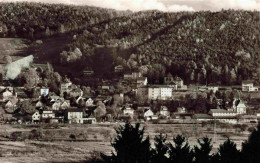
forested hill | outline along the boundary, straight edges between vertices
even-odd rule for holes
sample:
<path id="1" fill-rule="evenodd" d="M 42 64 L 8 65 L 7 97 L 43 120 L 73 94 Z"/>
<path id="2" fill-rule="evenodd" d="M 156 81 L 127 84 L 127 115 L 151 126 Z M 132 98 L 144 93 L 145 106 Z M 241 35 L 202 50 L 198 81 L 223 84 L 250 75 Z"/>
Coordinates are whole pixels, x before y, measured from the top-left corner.
<path id="1" fill-rule="evenodd" d="M 74 30 L 78 30 L 84 27 L 91 25 L 120 16 L 127 15 L 132 12 L 126 11 L 118 11 L 110 9 L 105 9 L 96 7 L 82 6 L 74 6 L 58 4 L 26 3 L 28 2 L 18 3 L 0 3 L 0 27 L 2 28 L 2 32 L 0 32 L 0 36 L 9 37 L 15 37 L 32 38 L 32 39 L 41 37 L 48 36 L 59 33 L 63 33 Z"/>
<path id="2" fill-rule="evenodd" d="M 163 77 L 170 72 L 174 76 L 179 76 L 183 78 L 187 84 L 191 83 L 210 84 L 241 84 L 241 80 L 254 79 L 259 85 L 260 73 L 260 12 L 256 11 L 243 11 L 225 10 L 218 12 L 190 12 L 168 13 L 157 11 L 132 12 L 126 11 L 119 11 L 86 6 L 72 6 L 57 4 L 21 3 L 0 3 L 0 27 L 2 31 L 0 35 L 6 37 L 19 37 L 36 39 L 52 35 L 58 33 L 65 33 L 73 30 L 76 35 L 73 42 L 68 45 L 61 54 L 49 54 L 49 56 L 55 55 L 59 55 L 61 65 L 66 65 L 68 70 L 73 69 L 72 66 L 77 67 L 77 73 L 81 69 L 98 67 L 98 63 L 107 65 L 100 65 L 103 67 L 102 72 L 110 74 L 112 67 L 121 64 L 127 69 L 133 71 L 139 69 L 148 77 L 150 83 L 161 81 Z M 96 61 L 95 59 L 111 57 L 109 63 Z M 102 55 L 96 57 L 97 53 Z"/>
<path id="3" fill-rule="evenodd" d="M 259 83 L 260 71 L 260 13 L 256 11 L 239 11 L 229 10 L 219 12 L 171 13 L 166 13 L 155 11 L 140 12 L 106 21 L 84 30 L 75 42 L 69 46 L 72 51 L 76 46 L 86 55 L 93 55 L 93 47 L 103 45 L 106 47 L 116 47 L 122 49 L 131 49 L 131 54 L 126 55 L 118 52 L 114 60 L 115 65 L 122 64 L 125 68 L 134 70 L 140 69 L 146 73 L 152 83 L 158 81 L 169 72 L 175 75 L 181 76 L 187 83 L 216 84 L 241 84 L 241 80 L 252 79 Z"/>

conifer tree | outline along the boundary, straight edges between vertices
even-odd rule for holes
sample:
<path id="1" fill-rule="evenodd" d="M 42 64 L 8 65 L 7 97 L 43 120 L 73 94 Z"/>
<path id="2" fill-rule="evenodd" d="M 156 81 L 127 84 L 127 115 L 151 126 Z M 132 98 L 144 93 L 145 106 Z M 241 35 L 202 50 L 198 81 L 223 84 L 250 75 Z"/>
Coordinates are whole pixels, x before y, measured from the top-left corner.
<path id="1" fill-rule="evenodd" d="M 248 141 L 242 144 L 242 159 L 248 163 L 256 163 L 260 162 L 260 125 L 258 125 L 257 129 L 255 129 L 249 137 Z"/>
<path id="2" fill-rule="evenodd" d="M 155 163 L 164 163 L 168 162 L 168 158 L 166 156 L 167 153 L 169 148 L 168 147 L 166 143 L 167 136 L 163 136 L 161 133 L 158 137 L 157 135 L 154 140 L 155 140 L 155 149 L 153 149 L 153 153 L 152 162 Z"/>
<path id="3" fill-rule="evenodd" d="M 218 153 L 213 157 L 213 162 L 220 163 L 238 163 L 240 160 L 240 152 L 237 148 L 235 143 L 229 139 L 224 142 L 224 143 L 220 145 L 218 149 Z"/>
<path id="4" fill-rule="evenodd" d="M 192 150 L 191 150 L 189 145 L 184 136 L 178 135 L 178 136 L 174 138 L 174 143 L 175 145 L 170 144 L 169 147 L 169 157 L 171 162 L 174 163 L 192 163 L 193 158 L 193 154 Z"/>
<path id="5" fill-rule="evenodd" d="M 131 123 L 127 123 L 123 126 L 120 126 L 116 131 L 117 135 L 116 137 L 111 144 L 114 148 L 115 152 L 112 152 L 112 156 L 107 156 L 101 153 L 101 157 L 107 162 L 116 163 L 147 163 L 151 162 L 151 158 L 152 154 L 151 150 L 149 137 L 144 138 L 144 128 L 140 129 L 140 125 L 138 122 L 135 126 L 130 124 Z"/>
<path id="6" fill-rule="evenodd" d="M 199 145 L 199 147 L 197 146 L 194 147 L 194 151 L 195 163 L 209 163 L 210 159 L 211 158 L 210 153 L 212 149 L 211 139 L 210 139 L 206 137 L 205 136 L 202 140 L 202 141 L 198 139 L 197 141 Z"/>

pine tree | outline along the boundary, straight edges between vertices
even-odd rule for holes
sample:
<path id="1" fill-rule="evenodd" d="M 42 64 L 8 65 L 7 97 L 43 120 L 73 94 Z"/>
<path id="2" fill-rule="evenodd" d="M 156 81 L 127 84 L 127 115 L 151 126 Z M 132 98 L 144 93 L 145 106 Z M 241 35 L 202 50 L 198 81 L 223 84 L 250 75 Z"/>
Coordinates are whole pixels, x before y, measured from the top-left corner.
<path id="1" fill-rule="evenodd" d="M 218 161 L 215 160 L 214 162 L 225 163 L 238 163 L 240 159 L 240 151 L 238 151 L 235 143 L 229 139 L 227 140 L 223 143 L 223 144 L 219 146 L 218 151 L 218 152 L 215 157 L 216 158 L 218 158 Z"/>
<path id="2" fill-rule="evenodd" d="M 167 157 L 166 156 L 167 153 L 169 148 L 168 147 L 166 143 L 167 136 L 163 136 L 161 133 L 158 137 L 157 135 L 154 140 L 155 140 L 155 149 L 153 149 L 153 153 L 152 162 L 155 163 L 165 163 L 169 161 Z"/>
<path id="3" fill-rule="evenodd" d="M 211 139 L 210 139 L 206 137 L 204 137 L 201 142 L 199 139 L 197 141 L 200 147 L 196 146 L 194 147 L 194 151 L 195 163 L 209 163 L 210 159 L 211 158 L 210 153 L 212 149 Z"/>
<path id="4" fill-rule="evenodd" d="M 175 143 L 174 147 L 171 143 L 169 146 L 169 157 L 171 162 L 176 163 L 192 163 L 193 157 L 193 153 L 190 148 L 189 144 L 187 143 L 185 138 L 180 135 L 178 135 L 178 136 L 174 138 L 174 143 Z"/>
<path id="5" fill-rule="evenodd" d="M 247 142 L 243 143 L 242 146 L 242 155 L 243 161 L 246 161 L 248 163 L 256 163 L 260 162 L 260 130 L 260 125 L 258 125 L 257 130 L 255 129 L 250 136 Z"/>
<path id="6" fill-rule="evenodd" d="M 112 152 L 112 156 L 107 156 L 103 154 L 101 154 L 102 158 L 107 162 L 116 163 L 147 163 L 151 162 L 151 158 L 152 154 L 150 144 L 149 137 L 144 138 L 144 128 L 140 129 L 140 124 L 138 123 L 134 126 L 129 123 L 127 123 L 123 126 L 121 126 L 117 129 L 116 130 L 117 136 L 113 141 L 111 144 L 114 148 L 115 152 Z"/>

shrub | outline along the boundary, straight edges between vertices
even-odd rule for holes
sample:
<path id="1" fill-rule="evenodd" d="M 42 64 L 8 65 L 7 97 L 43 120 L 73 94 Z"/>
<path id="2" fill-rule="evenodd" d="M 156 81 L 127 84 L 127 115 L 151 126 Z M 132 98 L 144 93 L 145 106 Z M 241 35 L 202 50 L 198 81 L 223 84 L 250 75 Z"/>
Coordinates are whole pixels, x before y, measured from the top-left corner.
<path id="1" fill-rule="evenodd" d="M 76 140 L 76 136 L 74 134 L 70 134 L 69 138 L 73 140 Z"/>
<path id="2" fill-rule="evenodd" d="M 16 132 L 11 133 L 10 138 L 15 141 L 21 141 L 23 137 L 23 133 L 19 131 L 14 131 Z"/>

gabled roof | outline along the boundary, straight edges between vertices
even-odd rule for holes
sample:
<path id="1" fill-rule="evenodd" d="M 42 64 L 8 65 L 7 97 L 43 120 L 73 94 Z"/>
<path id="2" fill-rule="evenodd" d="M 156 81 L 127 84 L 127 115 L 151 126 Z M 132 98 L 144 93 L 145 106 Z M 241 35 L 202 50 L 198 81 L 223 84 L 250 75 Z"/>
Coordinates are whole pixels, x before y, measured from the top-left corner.
<path id="1" fill-rule="evenodd" d="M 179 77 L 175 77 L 175 79 L 173 80 L 177 81 L 181 81 L 183 80 Z"/>

